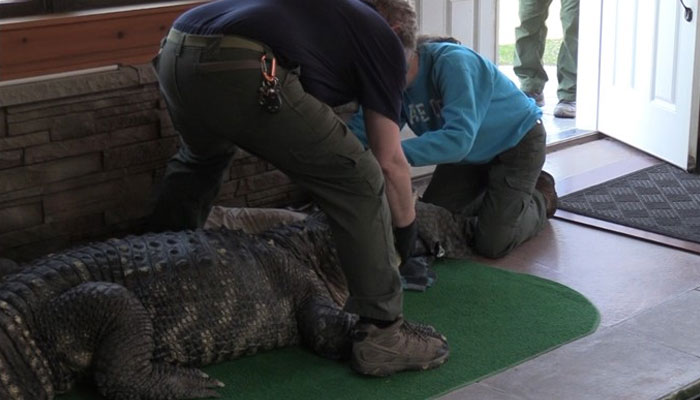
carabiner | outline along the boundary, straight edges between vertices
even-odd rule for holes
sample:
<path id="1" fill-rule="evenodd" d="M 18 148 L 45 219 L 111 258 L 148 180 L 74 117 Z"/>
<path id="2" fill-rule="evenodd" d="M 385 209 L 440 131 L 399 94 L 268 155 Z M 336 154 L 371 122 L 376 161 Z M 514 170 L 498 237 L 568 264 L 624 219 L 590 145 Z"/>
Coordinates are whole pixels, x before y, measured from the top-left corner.
<path id="1" fill-rule="evenodd" d="M 264 53 L 261 57 L 261 68 L 262 74 L 266 81 L 271 82 L 275 80 L 276 79 L 275 75 L 276 71 L 276 61 L 275 57 L 272 57 L 271 64 L 271 70 L 269 74 L 268 75 L 267 62 L 266 56 Z"/>

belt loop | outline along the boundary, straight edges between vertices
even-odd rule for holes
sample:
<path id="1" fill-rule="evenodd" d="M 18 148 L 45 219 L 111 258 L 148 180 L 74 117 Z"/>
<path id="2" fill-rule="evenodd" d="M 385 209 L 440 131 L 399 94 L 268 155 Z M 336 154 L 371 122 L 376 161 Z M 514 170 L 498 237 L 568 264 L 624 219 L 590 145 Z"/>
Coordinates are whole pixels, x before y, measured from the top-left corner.
<path id="1" fill-rule="evenodd" d="M 179 36 L 179 41 L 180 42 L 176 43 L 175 56 L 178 57 L 179 57 L 182 51 L 183 46 L 184 46 L 186 34 L 185 35 L 184 33 Z"/>
<path id="2" fill-rule="evenodd" d="M 219 58 L 218 57 L 220 53 L 222 37 L 224 36 L 218 36 L 220 37 L 215 37 L 210 39 L 207 43 L 205 50 L 204 48 L 205 53 L 213 57 Z"/>

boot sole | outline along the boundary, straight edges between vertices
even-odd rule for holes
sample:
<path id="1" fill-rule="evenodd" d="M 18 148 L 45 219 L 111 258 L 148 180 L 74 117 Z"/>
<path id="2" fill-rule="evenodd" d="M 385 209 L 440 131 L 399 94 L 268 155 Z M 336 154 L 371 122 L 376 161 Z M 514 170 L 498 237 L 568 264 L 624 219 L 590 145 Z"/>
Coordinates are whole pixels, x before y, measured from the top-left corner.
<path id="1" fill-rule="evenodd" d="M 399 364 L 393 365 L 389 363 L 376 364 L 364 363 L 361 365 L 354 360 L 351 360 L 351 368 L 359 374 L 378 377 L 386 377 L 398 372 L 407 371 L 414 371 L 434 369 L 445 363 L 449 357 L 449 352 L 446 352 L 445 354 L 425 364 L 413 365 Z"/>
<path id="2" fill-rule="evenodd" d="M 544 179 L 543 180 L 547 181 L 547 185 L 552 187 L 552 194 L 553 198 L 551 199 L 552 203 L 546 210 L 546 218 L 552 218 L 558 208 L 558 195 L 556 191 L 555 184 L 555 180 L 553 176 L 549 173 L 543 170 L 542 169 L 540 177 Z M 536 185 L 536 190 L 540 190 L 545 197 L 547 197 L 547 195 L 539 189 L 538 189 Z"/>

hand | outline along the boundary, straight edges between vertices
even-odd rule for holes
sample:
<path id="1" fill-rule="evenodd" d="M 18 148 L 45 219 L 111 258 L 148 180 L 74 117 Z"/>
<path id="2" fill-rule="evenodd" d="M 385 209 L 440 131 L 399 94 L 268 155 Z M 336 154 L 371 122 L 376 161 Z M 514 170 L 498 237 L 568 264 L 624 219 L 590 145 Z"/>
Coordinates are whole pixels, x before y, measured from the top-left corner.
<path id="1" fill-rule="evenodd" d="M 415 218 L 414 221 L 410 224 L 404 227 L 398 227 L 394 228 L 395 247 L 401 259 L 402 263 L 408 260 L 410 256 L 414 253 L 418 234 L 418 228 Z"/>

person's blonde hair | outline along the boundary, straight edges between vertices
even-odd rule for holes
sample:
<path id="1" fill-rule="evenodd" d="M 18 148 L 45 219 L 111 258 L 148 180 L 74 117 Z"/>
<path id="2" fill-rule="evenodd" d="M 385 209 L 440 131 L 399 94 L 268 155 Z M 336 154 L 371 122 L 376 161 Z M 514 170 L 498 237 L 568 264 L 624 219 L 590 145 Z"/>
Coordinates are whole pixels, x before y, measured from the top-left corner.
<path id="1" fill-rule="evenodd" d="M 378 13 L 384 17 L 395 32 L 399 38 L 407 52 L 413 52 L 416 48 L 416 38 L 418 29 L 415 9 L 411 0 L 363 0 L 365 3 L 370 5 L 376 9 Z"/>

